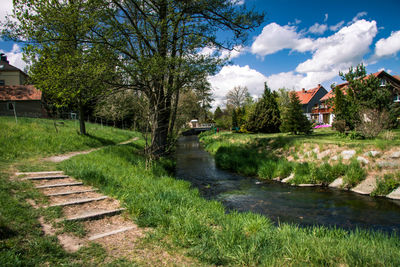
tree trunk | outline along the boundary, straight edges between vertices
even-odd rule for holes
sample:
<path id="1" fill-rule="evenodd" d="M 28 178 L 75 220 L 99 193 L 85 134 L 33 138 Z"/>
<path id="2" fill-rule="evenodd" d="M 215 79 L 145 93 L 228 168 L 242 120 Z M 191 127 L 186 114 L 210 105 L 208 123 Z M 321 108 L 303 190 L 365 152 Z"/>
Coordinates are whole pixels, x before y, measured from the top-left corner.
<path id="1" fill-rule="evenodd" d="M 84 105 L 81 103 L 79 103 L 79 113 L 80 129 L 80 134 L 86 135 L 86 131 L 84 117 Z"/>

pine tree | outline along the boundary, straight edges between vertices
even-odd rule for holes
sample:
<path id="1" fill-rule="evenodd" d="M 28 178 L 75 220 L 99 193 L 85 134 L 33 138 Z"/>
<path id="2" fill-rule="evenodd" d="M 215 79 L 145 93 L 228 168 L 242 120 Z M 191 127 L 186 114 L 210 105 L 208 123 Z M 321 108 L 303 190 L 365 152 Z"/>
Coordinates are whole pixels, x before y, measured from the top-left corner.
<path id="1" fill-rule="evenodd" d="M 223 115 L 223 113 L 219 106 L 218 106 L 215 111 L 214 114 L 214 120 L 221 118 Z"/>
<path id="2" fill-rule="evenodd" d="M 303 113 L 302 106 L 298 97 L 296 93 L 292 92 L 290 95 L 290 100 L 289 105 L 287 110 L 283 116 L 282 120 L 281 131 L 286 132 L 290 132 L 294 134 L 303 133 L 307 134 L 311 132 L 311 123 Z"/>
<path id="3" fill-rule="evenodd" d="M 238 126 L 238 122 L 236 109 L 233 109 L 232 114 L 232 128 L 237 128 Z"/>
<path id="4" fill-rule="evenodd" d="M 254 110 L 250 116 L 246 126 L 247 130 L 254 132 L 272 133 L 279 132 L 279 127 L 281 123 L 279 107 L 276 98 L 276 96 L 265 83 L 265 87 L 263 95 L 261 99 L 257 102 Z"/>

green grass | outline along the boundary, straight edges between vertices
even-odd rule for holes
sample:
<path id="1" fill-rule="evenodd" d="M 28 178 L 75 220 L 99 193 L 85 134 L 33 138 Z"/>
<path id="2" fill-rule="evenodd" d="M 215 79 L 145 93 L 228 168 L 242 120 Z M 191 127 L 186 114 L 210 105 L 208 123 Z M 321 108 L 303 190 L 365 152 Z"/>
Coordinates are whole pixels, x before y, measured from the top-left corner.
<path id="1" fill-rule="evenodd" d="M 361 167 L 360 163 L 356 160 L 352 160 L 345 175 L 344 174 L 343 180 L 345 187 L 349 188 L 353 187 L 365 179 L 366 175 L 366 171 Z"/>
<path id="2" fill-rule="evenodd" d="M 79 124 L 74 121 L 68 120 L 63 121 L 65 125 L 57 125 L 58 133 L 56 133 L 53 120 L 43 119 L 23 118 L 19 118 L 17 125 L 13 117 L 0 117 L 0 149 L 0 158 L 5 162 L 11 162 L 17 160 L 31 158 L 35 156 L 42 157 L 55 154 L 60 154 L 71 151 L 83 150 L 108 145 L 112 145 L 129 139 L 139 135 L 138 133 L 116 129 L 109 127 L 102 127 L 96 124 L 86 123 L 88 135 L 81 135 L 77 134 Z"/>
<path id="3" fill-rule="evenodd" d="M 34 189 L 30 182 L 23 182 L 8 179 L 14 171 L 31 171 L 54 170 L 58 168 L 56 164 L 38 160 L 42 157 L 77 150 L 83 150 L 106 145 L 111 145 L 140 135 L 137 133 L 99 126 L 94 124 L 87 124 L 89 136 L 78 135 L 74 121 L 64 121 L 64 125 L 59 125 L 57 134 L 52 120 L 41 119 L 19 118 L 17 125 L 12 117 L 0 117 L 0 244 L 0 266 L 96 266 L 100 265 L 121 266 L 132 266 L 133 263 L 117 259 L 107 264 L 103 262 L 107 255 L 104 249 L 100 245 L 95 245 L 82 249 L 75 253 L 67 253 L 60 245 L 56 236 L 47 236 L 43 234 L 38 218 L 43 216 L 46 221 L 53 221 L 61 216 L 61 208 L 34 209 L 27 203 L 27 199 L 33 199 L 38 203 L 46 203 L 44 196 Z M 64 231 L 73 233 L 82 236 L 82 229 L 81 225 L 65 224 Z"/>
<path id="4" fill-rule="evenodd" d="M 377 180 L 377 186 L 371 195 L 374 196 L 384 196 L 389 194 L 394 190 L 400 186 L 400 172 L 398 172 L 394 174 L 385 174 L 384 177 Z"/>
<path id="5" fill-rule="evenodd" d="M 154 227 L 154 234 L 160 240 L 167 236 L 171 239 L 174 246 L 185 248 L 188 253 L 206 263 L 217 265 L 261 266 L 314 265 L 337 265 L 360 266 L 368 265 L 395 266 L 400 264 L 400 240 L 396 236 L 390 237 L 386 234 L 358 230 L 351 232 L 339 229 L 329 229 L 325 227 L 314 227 L 300 228 L 294 225 L 286 224 L 276 227 L 265 217 L 257 214 L 232 212 L 228 214 L 220 202 L 204 200 L 196 189 L 192 189 L 189 183 L 170 177 L 161 164 L 155 163 L 147 171 L 144 167 L 146 161 L 140 154 L 141 142 L 129 145 L 108 147 L 87 155 L 81 155 L 62 163 L 61 168 L 68 173 L 98 187 L 107 194 L 119 198 L 140 226 Z"/>

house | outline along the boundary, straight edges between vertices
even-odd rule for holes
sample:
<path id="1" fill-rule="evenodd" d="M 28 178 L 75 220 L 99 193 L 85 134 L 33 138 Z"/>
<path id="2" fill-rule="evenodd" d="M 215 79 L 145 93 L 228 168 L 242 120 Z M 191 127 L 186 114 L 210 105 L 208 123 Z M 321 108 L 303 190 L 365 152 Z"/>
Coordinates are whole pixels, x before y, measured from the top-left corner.
<path id="1" fill-rule="evenodd" d="M 46 117 L 47 115 L 42 103 L 42 92 L 38 90 L 32 85 L 24 85 L 27 81 L 28 77 L 23 71 L 9 64 L 7 58 L 3 53 L 0 56 L 0 116 L 10 116 L 39 117 Z"/>
<path id="2" fill-rule="evenodd" d="M 9 85 L 22 85 L 26 84 L 28 78 L 27 74 L 22 71 L 14 66 L 10 65 L 5 54 L 1 53 L 0 56 L 0 86 Z"/>
<path id="3" fill-rule="evenodd" d="M 303 111 L 309 120 L 311 120 L 315 121 L 317 118 L 313 117 L 312 108 L 316 105 L 320 104 L 320 99 L 328 93 L 328 91 L 323 87 L 319 83 L 317 87 L 312 89 L 306 90 L 304 88 L 300 91 L 296 91 L 296 95 L 297 95 L 302 105 Z"/>
<path id="4" fill-rule="evenodd" d="M 319 117 L 318 122 L 328 124 L 332 124 L 334 119 L 333 108 L 330 101 L 334 98 L 334 90 L 332 90 L 321 98 L 319 104 L 315 104 L 312 110 L 313 117 Z M 363 79 L 368 79 L 372 75 L 380 79 L 380 86 L 385 86 L 389 84 L 393 86 L 393 102 L 400 103 L 400 76 L 393 76 L 389 74 L 384 71 L 380 71 L 375 73 L 374 73 L 367 76 Z M 342 90 L 343 94 L 347 94 L 348 82 L 337 85 L 336 87 Z"/>

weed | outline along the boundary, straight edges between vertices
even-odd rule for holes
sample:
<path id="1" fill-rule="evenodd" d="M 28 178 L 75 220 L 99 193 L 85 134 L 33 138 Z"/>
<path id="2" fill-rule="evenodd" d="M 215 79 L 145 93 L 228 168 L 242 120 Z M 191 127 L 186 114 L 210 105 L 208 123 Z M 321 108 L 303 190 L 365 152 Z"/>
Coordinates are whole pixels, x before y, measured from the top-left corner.
<path id="1" fill-rule="evenodd" d="M 375 189 L 371 194 L 371 196 L 382 196 L 390 194 L 391 192 L 400 186 L 400 172 L 398 172 L 394 174 L 385 174 L 383 178 L 377 179 L 377 185 Z"/>
<path id="2" fill-rule="evenodd" d="M 349 188 L 353 187 L 365 179 L 366 175 L 366 171 L 363 169 L 358 161 L 353 159 L 350 164 L 343 179 L 345 186 L 345 187 Z"/>

